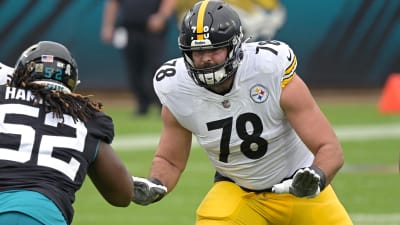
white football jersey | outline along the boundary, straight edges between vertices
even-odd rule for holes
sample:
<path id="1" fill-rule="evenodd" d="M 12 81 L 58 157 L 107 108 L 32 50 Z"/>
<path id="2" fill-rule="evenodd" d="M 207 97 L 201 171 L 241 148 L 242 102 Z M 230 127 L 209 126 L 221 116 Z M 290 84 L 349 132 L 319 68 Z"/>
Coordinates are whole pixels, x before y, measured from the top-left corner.
<path id="1" fill-rule="evenodd" d="M 282 89 L 292 78 L 297 65 L 297 60 L 291 48 L 286 43 L 276 41 L 245 43 L 241 46 L 243 50 L 243 58 L 238 68 L 231 91 L 224 95 L 219 95 L 195 84 L 188 74 L 182 57 L 171 60 L 162 65 L 156 73 L 154 79 L 154 88 L 160 100 L 173 114 L 181 125 L 192 132 L 201 146 L 205 149 L 211 162 L 220 174 L 231 179 L 239 185 L 248 189 L 259 190 L 269 188 L 290 176 L 299 168 L 310 166 L 314 158 L 313 155 L 300 139 L 286 119 L 285 115 L 280 106 L 280 98 Z"/>
<path id="2" fill-rule="evenodd" d="M 14 70 L 14 68 L 7 66 L 1 63 L 0 64 L 0 85 L 2 85 L 6 84 L 9 79 L 8 75 L 12 75 L 12 74 Z"/>

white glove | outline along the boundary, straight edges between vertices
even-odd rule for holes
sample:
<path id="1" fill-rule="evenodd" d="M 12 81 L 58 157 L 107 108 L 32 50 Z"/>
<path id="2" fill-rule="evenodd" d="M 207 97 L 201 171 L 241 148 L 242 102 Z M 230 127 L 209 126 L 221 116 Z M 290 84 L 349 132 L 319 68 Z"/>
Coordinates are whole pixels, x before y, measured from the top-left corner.
<path id="1" fill-rule="evenodd" d="M 147 205 L 156 202 L 160 200 L 165 196 L 167 192 L 167 188 L 157 179 L 153 178 L 145 179 L 147 178 L 136 177 L 132 176 L 132 177 L 134 184 L 132 202 L 133 202 L 140 205 Z"/>
<path id="2" fill-rule="evenodd" d="M 286 180 L 281 183 L 277 184 L 272 187 L 272 191 L 279 194 L 286 193 L 290 193 L 298 197 L 304 197 L 311 198 L 317 196 L 320 192 L 325 186 L 326 181 L 325 176 L 322 171 L 322 170 L 317 167 L 313 166 L 297 170 L 293 178 Z"/>

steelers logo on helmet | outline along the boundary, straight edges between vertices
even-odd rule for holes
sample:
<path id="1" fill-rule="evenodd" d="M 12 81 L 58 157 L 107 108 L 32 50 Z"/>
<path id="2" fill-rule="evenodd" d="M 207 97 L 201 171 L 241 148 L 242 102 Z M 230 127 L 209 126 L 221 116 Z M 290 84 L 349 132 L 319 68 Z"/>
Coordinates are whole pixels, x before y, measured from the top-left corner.
<path id="1" fill-rule="evenodd" d="M 228 5 L 222 1 L 207 0 L 196 3 L 187 13 L 181 25 L 180 34 L 178 40 L 188 73 L 195 83 L 200 86 L 207 87 L 217 85 L 235 74 L 241 59 L 241 46 L 243 35 L 241 24 L 238 14 Z M 206 68 L 196 68 L 192 59 L 192 51 L 219 49 L 218 48 L 228 48 L 228 55 L 224 63 Z"/>

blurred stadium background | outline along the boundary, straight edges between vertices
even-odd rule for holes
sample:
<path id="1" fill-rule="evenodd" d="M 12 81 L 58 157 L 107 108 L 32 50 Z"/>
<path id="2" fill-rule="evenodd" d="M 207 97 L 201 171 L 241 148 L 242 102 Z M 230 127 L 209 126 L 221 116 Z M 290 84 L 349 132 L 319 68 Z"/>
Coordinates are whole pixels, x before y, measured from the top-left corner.
<path id="1" fill-rule="evenodd" d="M 382 114 L 378 112 L 377 106 L 382 90 L 389 75 L 400 72 L 400 1 L 392 0 L 360 0 L 310 1 L 281 0 L 287 11 L 287 18 L 284 26 L 277 34 L 275 39 L 286 41 L 294 49 L 299 63 L 298 72 L 309 85 L 325 113 L 333 124 L 342 141 L 346 158 L 346 164 L 336 178 L 334 184 L 337 193 L 352 216 L 356 225 L 400 225 L 400 188 L 399 169 L 400 145 L 400 113 Z M 116 138 L 114 146 L 134 174 L 146 176 L 161 126 L 158 114 L 155 110 L 143 118 L 134 118 L 131 113 L 131 98 L 127 91 L 125 70 L 120 52 L 111 46 L 105 45 L 100 40 L 101 16 L 104 4 L 104 0 L 0 0 L 0 62 L 13 66 L 21 51 L 31 44 L 40 40 L 52 40 L 64 43 L 74 54 L 78 62 L 82 81 L 79 91 L 95 93 L 97 98 L 105 103 L 107 112 L 113 117 L 116 125 Z M 176 190 L 163 201 L 149 207 L 131 206 L 125 209 L 114 208 L 108 205 L 94 189 L 92 183 L 88 182 L 77 195 L 75 225 L 104 224 L 122 225 L 129 224 L 165 224 L 182 225 L 193 224 L 196 208 L 212 182 L 212 170 L 203 152 L 195 144 L 188 168 Z M 168 58 L 180 56 L 176 43 L 178 31 L 175 20 L 171 19 L 172 28 L 169 32 L 170 44 L 168 48 Z"/>
<path id="2" fill-rule="evenodd" d="M 400 71 L 400 54 L 398 41 L 400 37 L 399 19 L 400 11 L 400 2 L 391 0 L 363 0 L 309 1 L 281 0 L 287 11 L 287 19 L 282 29 L 278 31 L 276 38 L 289 43 L 296 53 L 299 62 L 298 73 L 305 79 L 307 83 L 315 87 L 354 87 L 380 88 L 390 72 Z M 97 87 L 118 88 L 125 85 L 125 73 L 121 58 L 120 52 L 111 46 L 105 45 L 100 41 L 100 30 L 104 0 L 87 0 L 83 1 L 73 0 L 0 0 L 0 61 L 9 65 L 13 65 L 21 51 L 38 40 L 55 40 L 63 43 L 71 49 L 78 61 L 81 74 L 85 77 L 81 87 L 95 88 Z M 179 56 L 177 45 L 177 28 L 175 20 L 171 17 L 170 42 L 168 49 L 168 58 Z"/>

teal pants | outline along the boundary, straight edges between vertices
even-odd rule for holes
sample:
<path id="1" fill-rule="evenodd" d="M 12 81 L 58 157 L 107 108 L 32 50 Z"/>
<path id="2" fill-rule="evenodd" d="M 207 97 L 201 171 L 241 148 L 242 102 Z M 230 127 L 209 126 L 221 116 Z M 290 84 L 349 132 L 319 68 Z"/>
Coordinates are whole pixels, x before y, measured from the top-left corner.
<path id="1" fill-rule="evenodd" d="M 0 224 L 5 225 L 45 225 L 30 216 L 23 213 L 17 212 L 7 212 L 3 213 L 0 213 Z"/>
<path id="2" fill-rule="evenodd" d="M 0 192 L 0 225 L 68 225 L 64 218 L 61 212 L 55 204 L 55 203 L 48 198 L 44 195 L 38 192 L 33 191 L 21 190 L 12 190 Z"/>

